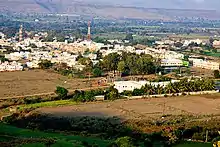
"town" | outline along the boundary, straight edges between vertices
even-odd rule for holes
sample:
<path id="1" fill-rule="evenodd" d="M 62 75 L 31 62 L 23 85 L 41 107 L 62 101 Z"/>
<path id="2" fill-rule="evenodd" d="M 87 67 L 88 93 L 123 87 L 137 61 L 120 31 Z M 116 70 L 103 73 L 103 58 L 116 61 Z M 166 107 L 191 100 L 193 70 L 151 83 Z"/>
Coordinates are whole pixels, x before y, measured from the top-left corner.
<path id="1" fill-rule="evenodd" d="M 16 0 L 15 5 L 19 4 L 15 9 L 25 6 L 25 11 L 30 9 L 31 13 L 15 12 L 2 11 L 0 15 L 0 147 L 57 147 L 173 147 L 219 147 L 220 141 L 219 137 L 220 91 L 220 20 L 212 20 L 218 18 L 219 13 L 211 10 L 197 10 L 146 8 L 87 4 L 79 1 L 66 4 L 68 0 L 64 1 L 22 0 Z M 66 8 L 68 12 L 62 13 L 61 6 Z M 43 13 L 32 13 L 37 10 L 47 11 Z M 7 4 L 14 8 L 12 0 Z M 77 13 L 67 14 L 72 11 L 77 11 Z M 87 15 L 94 11 L 94 16 Z M 78 14 L 79 12 L 88 14 Z M 120 12 L 120 16 L 116 17 Z"/>

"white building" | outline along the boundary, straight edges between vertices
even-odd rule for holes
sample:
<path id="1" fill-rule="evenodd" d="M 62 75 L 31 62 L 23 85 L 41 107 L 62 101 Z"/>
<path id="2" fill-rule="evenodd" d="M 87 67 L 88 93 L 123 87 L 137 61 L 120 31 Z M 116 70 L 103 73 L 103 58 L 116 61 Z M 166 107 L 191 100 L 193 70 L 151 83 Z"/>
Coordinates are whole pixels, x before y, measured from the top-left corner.
<path id="1" fill-rule="evenodd" d="M 183 61 L 179 59 L 162 59 L 161 62 L 161 66 L 164 67 L 172 67 L 172 66 L 176 67 L 183 66 Z"/>
<path id="2" fill-rule="evenodd" d="M 114 82 L 114 88 L 115 88 L 120 92 L 118 93 L 122 93 L 124 91 L 133 91 L 135 89 L 140 89 L 147 84 L 150 85 L 157 87 L 158 85 L 166 87 L 164 86 L 166 86 L 171 83 L 178 82 L 180 81 L 178 80 L 172 80 L 170 81 L 158 82 L 142 81 L 118 81 Z"/>
<path id="3" fill-rule="evenodd" d="M 193 62 L 193 66 L 196 67 L 203 68 L 204 69 L 215 70 L 219 70 L 219 65 L 220 67 L 219 63 L 215 62 L 207 61 L 200 59 L 188 59 Z"/>
<path id="4" fill-rule="evenodd" d="M 23 70 L 23 66 L 21 65 L 22 64 L 15 61 L 11 62 L 5 61 L 7 62 L 2 62 L 4 63 L 0 62 L 0 70 L 1 72 L 8 71 L 19 71 Z"/>

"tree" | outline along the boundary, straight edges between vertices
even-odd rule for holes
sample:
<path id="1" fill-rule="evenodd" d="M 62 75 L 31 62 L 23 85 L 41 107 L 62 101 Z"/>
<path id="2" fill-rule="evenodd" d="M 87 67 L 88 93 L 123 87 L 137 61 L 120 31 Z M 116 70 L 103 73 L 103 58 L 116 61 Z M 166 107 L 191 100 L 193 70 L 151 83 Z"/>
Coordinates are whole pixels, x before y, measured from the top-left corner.
<path id="1" fill-rule="evenodd" d="M 36 44 L 32 43 L 28 46 L 32 48 L 37 48 Z"/>
<path id="2" fill-rule="evenodd" d="M 10 61 L 8 59 L 3 56 L 0 55 L 0 60 L 1 62 Z"/>
<path id="3" fill-rule="evenodd" d="M 117 70 L 121 72 L 121 73 L 125 72 L 125 69 L 126 65 L 124 61 L 120 61 L 118 64 Z"/>
<path id="4" fill-rule="evenodd" d="M 91 59 L 87 58 L 83 58 L 85 57 L 81 58 L 77 61 L 81 64 L 87 66 L 92 66 L 92 62 Z"/>
<path id="5" fill-rule="evenodd" d="M 115 70 L 116 72 L 118 65 L 119 60 L 120 62 L 120 55 L 116 53 L 110 53 L 112 54 L 108 54 L 108 55 L 104 57 L 102 64 L 103 62 L 103 65 L 107 71 L 114 71 L 115 74 Z"/>
<path id="6" fill-rule="evenodd" d="M 48 69 L 53 66 L 53 63 L 50 63 L 52 62 L 47 60 L 43 60 L 38 64 L 41 69 Z"/>
<path id="7" fill-rule="evenodd" d="M 94 68 L 93 70 L 93 74 L 95 77 L 99 77 L 102 76 L 103 71 L 99 68 Z"/>
<path id="8" fill-rule="evenodd" d="M 132 140 L 133 139 L 127 136 L 126 137 L 122 137 L 118 138 L 115 142 L 118 146 L 119 147 L 134 147 L 134 145 L 132 144 L 134 144 Z"/>
<path id="9" fill-rule="evenodd" d="M 112 85 L 109 89 L 109 90 L 105 96 L 105 99 L 110 100 L 115 100 L 120 98 L 120 95 L 117 89 L 115 89 Z"/>
<path id="10" fill-rule="evenodd" d="M 214 72 L 214 77 L 216 78 L 220 78 L 220 75 L 219 70 L 214 70 L 213 74 Z"/>
<path id="11" fill-rule="evenodd" d="M 125 40 L 133 41 L 133 35 L 131 34 L 127 34 L 125 38 Z"/>
<path id="12" fill-rule="evenodd" d="M 67 97 L 68 91 L 68 90 L 63 87 L 57 86 L 55 92 L 60 98 L 64 98 Z"/>

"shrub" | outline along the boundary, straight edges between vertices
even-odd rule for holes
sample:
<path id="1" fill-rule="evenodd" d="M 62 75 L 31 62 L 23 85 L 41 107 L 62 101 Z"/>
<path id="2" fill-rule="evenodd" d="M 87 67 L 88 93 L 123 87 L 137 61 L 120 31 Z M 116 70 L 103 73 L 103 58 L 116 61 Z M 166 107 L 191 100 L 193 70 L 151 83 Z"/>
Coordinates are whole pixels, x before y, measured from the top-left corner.
<path id="1" fill-rule="evenodd" d="M 93 69 L 93 74 L 95 77 L 99 77 L 102 76 L 103 72 L 100 68 L 97 68 Z"/>
<path id="2" fill-rule="evenodd" d="M 68 93 L 68 90 L 63 87 L 57 86 L 56 90 L 55 91 L 56 94 L 61 98 L 66 98 Z"/>
<path id="3" fill-rule="evenodd" d="M 130 137 L 126 136 L 127 137 L 122 137 L 118 138 L 115 142 L 118 146 L 119 147 L 134 147 L 132 139 Z"/>
<path id="4" fill-rule="evenodd" d="M 219 70 L 214 70 L 213 74 L 214 72 L 214 77 L 216 78 L 220 78 L 220 75 Z"/>

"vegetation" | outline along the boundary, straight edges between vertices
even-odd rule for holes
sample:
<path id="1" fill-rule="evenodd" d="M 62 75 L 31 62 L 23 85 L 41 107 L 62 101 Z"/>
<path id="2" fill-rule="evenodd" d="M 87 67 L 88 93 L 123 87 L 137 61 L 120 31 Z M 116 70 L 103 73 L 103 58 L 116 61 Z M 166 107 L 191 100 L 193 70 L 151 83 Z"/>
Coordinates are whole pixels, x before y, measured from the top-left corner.
<path id="1" fill-rule="evenodd" d="M 38 64 L 41 69 L 47 69 L 51 68 L 53 64 L 52 65 L 51 61 L 45 60 L 43 60 Z"/>
<path id="2" fill-rule="evenodd" d="M 127 53 L 125 52 L 120 56 L 119 54 L 115 53 L 110 54 L 104 57 L 103 61 L 101 64 L 103 68 L 103 70 L 108 71 L 113 71 L 115 72 L 117 70 L 121 72 L 121 73 L 125 73 L 133 75 L 142 74 L 150 74 L 155 72 L 155 67 L 152 56 L 148 55 L 139 55 L 131 53 Z"/>
<path id="3" fill-rule="evenodd" d="M 178 82 L 168 84 L 166 87 L 161 86 L 157 85 L 159 86 L 148 85 L 148 84 L 144 86 L 140 89 L 134 89 L 134 91 L 132 92 L 128 92 L 126 91 L 121 94 L 123 94 L 128 96 L 131 94 L 135 96 L 149 95 L 166 94 L 173 94 L 178 93 L 191 92 L 206 91 L 215 90 L 215 84 L 213 80 L 205 79 L 197 79 L 188 81 L 188 79 L 183 79 Z"/>
<path id="4" fill-rule="evenodd" d="M 2 138 L 4 136 L 8 136 L 8 138 L 7 142 L 0 142 L 0 146 L 5 145 L 10 145 L 14 144 L 15 146 L 22 145 L 25 147 L 35 145 L 47 146 L 50 145 L 56 147 L 54 146 L 58 146 L 62 145 L 63 146 L 67 144 L 70 144 L 83 147 L 84 145 L 82 144 L 93 145 L 95 144 L 101 147 L 102 146 L 106 146 L 111 143 L 110 142 L 110 141 L 97 138 L 87 137 L 70 135 L 68 136 L 63 134 L 57 133 L 46 133 L 38 131 L 34 131 L 26 129 L 22 129 L 8 125 L 2 124 L 1 122 L 0 127 L 0 134 L 1 134 L 0 138 Z"/>
<path id="5" fill-rule="evenodd" d="M 1 62 L 10 61 L 8 59 L 3 56 L 0 55 L 0 60 Z"/>
<path id="6" fill-rule="evenodd" d="M 88 136 L 95 136 L 105 140 L 116 140 L 109 146 L 121 146 L 125 147 L 130 146 L 130 147 L 137 146 L 162 146 L 166 145 L 168 146 L 172 146 L 180 144 L 179 146 L 196 145 L 210 145 L 210 143 L 205 144 L 200 141 L 206 141 L 206 133 L 208 130 L 208 134 L 207 138 L 209 142 L 219 136 L 218 132 L 219 128 L 219 119 L 210 119 L 208 124 L 205 120 L 193 121 L 189 121 L 190 117 L 177 116 L 176 118 L 170 117 L 166 119 L 154 121 L 144 120 L 132 120 L 122 121 L 118 118 L 108 118 L 86 117 L 71 117 L 73 118 L 61 117 L 62 118 L 32 113 L 31 115 L 21 114 L 13 114 L 13 115 L 3 119 L 3 121 L 21 128 L 27 128 L 35 130 L 46 131 L 54 131 L 62 133 L 60 135 L 56 134 L 46 133 L 42 134 L 38 131 L 21 131 L 26 134 L 22 137 L 31 137 L 35 136 L 42 137 L 46 137 L 45 134 L 50 138 L 54 139 L 56 135 L 56 140 L 62 138 L 71 138 L 71 140 L 76 139 L 79 141 L 83 140 L 78 136 L 86 136 L 89 140 Z M 66 133 L 77 134 L 79 139 L 76 138 L 78 137 L 62 136 Z M 181 142 L 187 139 L 191 139 L 196 140 L 202 143 L 185 142 Z M 14 133 L 16 130 L 11 131 L 2 129 L 0 125 L 0 133 L 6 131 L 4 132 Z M 18 132 L 16 135 L 20 136 Z"/>
<path id="7" fill-rule="evenodd" d="M 216 78 L 220 78 L 220 75 L 219 70 L 214 70 L 213 74 L 214 72 L 214 77 Z"/>
<path id="8" fill-rule="evenodd" d="M 56 91 L 55 89 L 55 93 L 59 96 L 57 97 L 63 98 L 67 97 L 68 91 L 68 90 L 63 87 L 57 86 Z"/>

